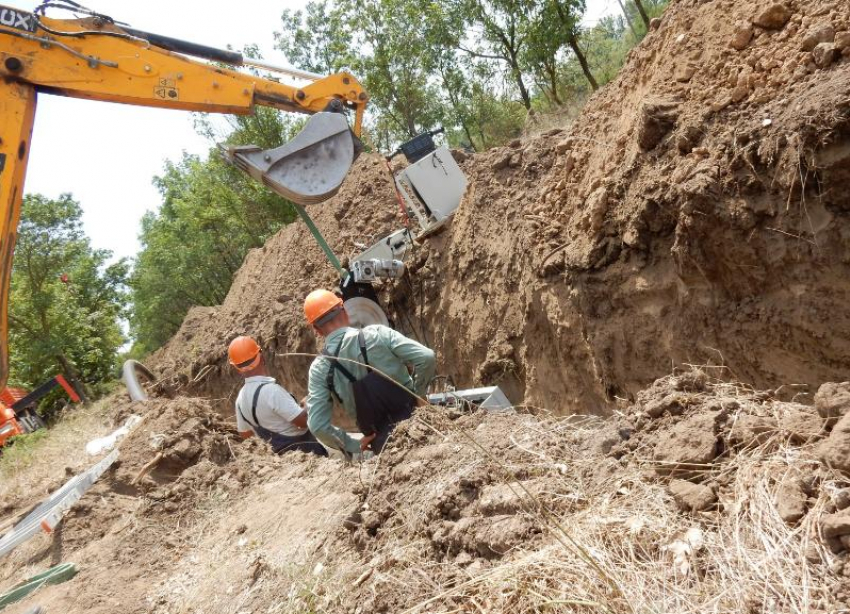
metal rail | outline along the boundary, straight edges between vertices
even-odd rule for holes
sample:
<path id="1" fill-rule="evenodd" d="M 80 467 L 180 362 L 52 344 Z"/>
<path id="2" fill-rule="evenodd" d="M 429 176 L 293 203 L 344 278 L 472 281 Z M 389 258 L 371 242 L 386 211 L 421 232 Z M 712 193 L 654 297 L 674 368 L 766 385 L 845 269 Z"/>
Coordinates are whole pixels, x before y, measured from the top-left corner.
<path id="1" fill-rule="evenodd" d="M 18 546 L 31 538 L 40 531 L 51 532 L 61 520 L 64 515 L 118 458 L 118 450 L 116 449 L 99 462 L 82 473 L 72 478 L 43 502 L 32 512 L 22 520 L 0 539 L 0 557 L 5 556 Z"/>

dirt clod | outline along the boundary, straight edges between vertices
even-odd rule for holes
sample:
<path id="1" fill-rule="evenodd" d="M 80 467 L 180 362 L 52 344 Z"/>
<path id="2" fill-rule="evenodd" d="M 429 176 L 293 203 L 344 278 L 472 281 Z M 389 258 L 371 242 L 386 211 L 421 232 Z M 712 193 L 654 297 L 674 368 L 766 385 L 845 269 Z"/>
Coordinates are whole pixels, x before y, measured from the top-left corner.
<path id="1" fill-rule="evenodd" d="M 717 497 L 714 491 L 708 486 L 679 479 L 675 479 L 670 482 L 669 489 L 671 494 L 679 507 L 684 511 L 697 512 L 709 509 L 716 503 Z"/>
<path id="2" fill-rule="evenodd" d="M 792 13 L 790 9 L 783 3 L 773 3 L 759 13 L 753 21 L 754 24 L 765 29 L 776 30 L 782 29 L 791 17 Z"/>
<path id="3" fill-rule="evenodd" d="M 730 42 L 730 46 L 738 51 L 742 51 L 748 47 L 754 35 L 754 30 L 750 22 L 743 20 L 739 20 L 735 25 L 735 32 Z"/>
<path id="4" fill-rule="evenodd" d="M 827 426 L 833 426 L 839 419 L 850 411 L 850 382 L 835 383 L 827 382 L 820 386 L 814 398 L 816 408 L 819 414 L 824 420 Z"/>
<path id="5" fill-rule="evenodd" d="M 794 476 L 788 476 L 781 483 L 777 491 L 776 498 L 777 511 L 784 522 L 791 524 L 797 523 L 807 513 L 807 497 L 800 479 Z"/>
<path id="6" fill-rule="evenodd" d="M 823 43 L 832 43 L 835 38 L 835 30 L 831 23 L 823 22 L 811 26 L 804 36 L 801 47 L 805 51 L 809 52 L 813 51 L 818 44 Z"/>
<path id="7" fill-rule="evenodd" d="M 819 43 L 812 52 L 812 56 L 815 63 L 819 68 L 825 69 L 832 65 L 839 58 L 839 51 L 833 43 Z"/>
<path id="8" fill-rule="evenodd" d="M 640 120 L 637 137 L 640 147 L 647 151 L 656 147 L 675 125 L 678 114 L 676 103 L 665 101 L 653 101 L 644 103 L 640 111 Z"/>
<path id="9" fill-rule="evenodd" d="M 698 472 L 712 461 L 716 456 L 718 451 L 715 427 L 715 416 L 710 414 L 693 416 L 677 424 L 669 431 L 659 434 L 658 441 L 655 446 L 653 458 L 658 464 L 655 471 L 660 475 L 680 476 Z"/>
<path id="10" fill-rule="evenodd" d="M 827 439 L 820 444 L 819 453 L 821 460 L 829 466 L 844 472 L 850 475 L 850 413 L 843 416 L 835 426 Z"/>

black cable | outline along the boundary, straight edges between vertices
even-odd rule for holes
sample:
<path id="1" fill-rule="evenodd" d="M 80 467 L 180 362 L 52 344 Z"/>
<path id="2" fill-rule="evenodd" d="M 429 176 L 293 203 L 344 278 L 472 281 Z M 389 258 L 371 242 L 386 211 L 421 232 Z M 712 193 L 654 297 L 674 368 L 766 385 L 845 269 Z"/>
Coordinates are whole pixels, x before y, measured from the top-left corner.
<path id="1" fill-rule="evenodd" d="M 115 20 L 110 16 L 95 12 L 82 6 L 71 0 L 54 0 L 52 1 L 44 2 L 35 9 L 34 13 L 38 27 L 46 32 L 55 36 L 60 36 L 76 38 L 84 37 L 89 35 L 105 36 L 130 40 L 151 44 L 143 39 L 126 33 L 98 30 L 89 30 L 73 32 L 66 32 L 55 30 L 47 26 L 39 19 L 38 15 L 46 16 L 46 9 L 53 8 L 88 15 L 112 25 L 116 24 Z"/>
<path id="2" fill-rule="evenodd" d="M 50 0 L 42 2 L 33 12 L 36 14 L 46 15 L 46 8 L 56 8 L 61 10 L 65 10 L 70 12 L 81 13 L 94 17 L 100 18 L 110 23 L 114 23 L 114 20 L 109 16 L 98 13 L 71 0 Z"/>
<path id="3" fill-rule="evenodd" d="M 126 33 L 107 31 L 89 31 L 65 32 L 54 30 L 44 25 L 42 21 L 37 19 L 37 23 L 39 28 L 52 35 L 65 37 L 80 38 L 87 36 L 104 36 L 125 39 L 144 43 L 149 45 L 150 43 L 141 38 L 136 37 Z"/>

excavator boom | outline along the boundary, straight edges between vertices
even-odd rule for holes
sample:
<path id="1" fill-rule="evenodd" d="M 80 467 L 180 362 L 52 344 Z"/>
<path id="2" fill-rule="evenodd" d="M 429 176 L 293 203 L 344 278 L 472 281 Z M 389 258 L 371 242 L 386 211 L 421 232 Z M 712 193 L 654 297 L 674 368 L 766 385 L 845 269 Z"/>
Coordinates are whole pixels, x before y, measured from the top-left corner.
<path id="1" fill-rule="evenodd" d="M 0 5 L 0 389 L 6 384 L 8 373 L 8 307 L 12 262 L 38 93 L 46 93 L 101 101 L 211 113 L 250 114 L 259 106 L 312 115 L 305 128 L 293 141 L 276 150 L 272 165 L 241 160 L 249 152 L 236 150 L 229 153 L 230 160 L 293 201 L 306 205 L 327 199 L 335 193 L 359 150 L 358 140 L 368 97 L 359 82 L 347 72 L 323 77 L 295 71 L 279 70 L 313 81 L 300 88 L 223 67 L 222 63 L 238 66 L 252 63 L 239 54 L 118 26 L 111 18 L 91 12 L 85 19 L 61 20 Z M 351 129 L 340 113 L 347 111 L 355 115 Z M 189 55 L 218 63 L 193 60 Z M 268 69 L 269 65 L 253 63 Z"/>

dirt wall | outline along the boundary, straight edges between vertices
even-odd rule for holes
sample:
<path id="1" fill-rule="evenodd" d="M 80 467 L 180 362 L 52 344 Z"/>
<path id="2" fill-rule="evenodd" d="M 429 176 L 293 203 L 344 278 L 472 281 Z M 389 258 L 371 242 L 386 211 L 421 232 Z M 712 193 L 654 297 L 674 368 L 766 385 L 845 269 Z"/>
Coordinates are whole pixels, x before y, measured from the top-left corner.
<path id="1" fill-rule="evenodd" d="M 729 377 L 764 388 L 800 383 L 792 392 L 812 392 L 824 381 L 841 379 L 850 365 L 850 249 L 848 182 L 850 173 L 850 6 L 839 0 L 785 3 L 681 0 L 674 3 L 628 60 L 619 77 L 592 98 L 572 127 L 468 157 L 460 155 L 470 186 L 450 227 L 424 244 L 408 262 L 410 276 L 385 289 L 386 308 L 400 330 L 417 336 L 438 351 L 441 372 L 451 373 L 459 385 L 501 384 L 515 401 L 563 412 L 606 413 L 615 398 L 630 396 L 678 364 L 725 364 Z M 246 259 L 223 306 L 193 311 L 174 340 L 151 360 L 168 379 L 164 387 L 226 400 L 238 384 L 224 362 L 226 343 L 238 333 L 256 334 L 271 351 L 315 351 L 317 342 L 302 323 L 301 302 L 310 289 L 333 284 L 334 273 L 300 222 L 285 229 Z M 338 196 L 310 211 L 335 251 L 344 255 L 399 227 L 395 197 L 386 171 L 376 156 L 362 156 Z M 308 360 L 274 358 L 274 368 L 290 387 L 303 392 Z"/>

